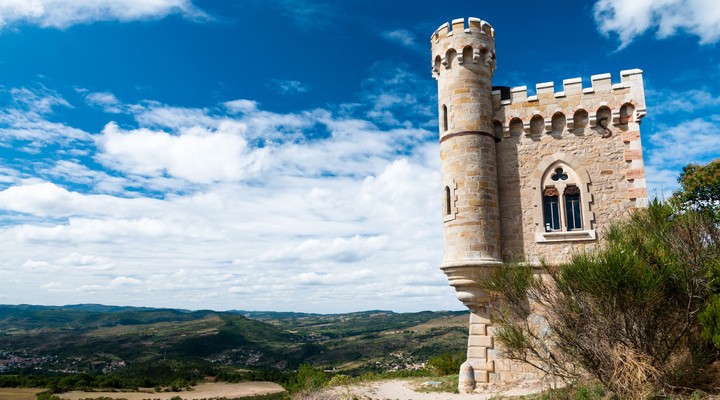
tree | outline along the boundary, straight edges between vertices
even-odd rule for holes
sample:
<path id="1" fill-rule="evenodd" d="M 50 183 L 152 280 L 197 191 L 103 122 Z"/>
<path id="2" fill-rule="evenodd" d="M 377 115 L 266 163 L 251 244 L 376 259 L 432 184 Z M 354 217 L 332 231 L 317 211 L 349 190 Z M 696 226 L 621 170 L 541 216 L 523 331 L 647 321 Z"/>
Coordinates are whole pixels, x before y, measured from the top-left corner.
<path id="1" fill-rule="evenodd" d="M 720 158 L 703 166 L 696 164 L 689 164 L 685 166 L 678 180 L 681 186 L 680 190 L 673 194 L 671 201 L 679 207 L 685 209 L 692 209 L 700 212 L 709 214 L 715 221 L 720 222 Z"/>
<path id="2" fill-rule="evenodd" d="M 719 376 L 712 363 L 718 360 L 718 352 L 709 339 L 720 341 L 720 307 L 711 302 L 718 290 L 720 259 L 720 227 L 706 216 L 692 210 L 678 212 L 670 204 L 654 201 L 648 208 L 636 211 L 628 221 L 614 224 L 605 233 L 604 247 L 593 253 L 575 255 L 570 262 L 554 268 L 545 267 L 546 274 L 535 274 L 530 266 L 502 266 L 486 284 L 494 296 L 493 311 L 498 327 L 496 337 L 509 358 L 528 363 L 554 376 L 573 378 L 583 374 L 576 367 L 594 375 L 603 385 L 623 398 L 638 398 L 684 388 L 713 390 L 713 380 Z M 706 314 L 713 330 L 708 333 L 708 328 L 698 316 Z"/>

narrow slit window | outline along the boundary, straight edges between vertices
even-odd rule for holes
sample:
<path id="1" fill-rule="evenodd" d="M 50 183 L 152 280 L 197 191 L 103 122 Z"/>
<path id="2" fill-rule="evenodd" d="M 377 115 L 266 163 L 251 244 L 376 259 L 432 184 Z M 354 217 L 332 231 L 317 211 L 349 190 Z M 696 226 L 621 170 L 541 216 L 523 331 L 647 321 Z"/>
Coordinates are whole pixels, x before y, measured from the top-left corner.
<path id="1" fill-rule="evenodd" d="M 447 107 L 448 106 L 444 105 L 442 107 L 442 119 L 443 117 L 442 124 L 443 124 L 442 127 L 443 132 L 448 130 L 448 112 Z"/>
<path id="2" fill-rule="evenodd" d="M 450 189 L 447 185 L 445 188 L 445 215 L 450 215 L 452 212 L 451 191 Z"/>

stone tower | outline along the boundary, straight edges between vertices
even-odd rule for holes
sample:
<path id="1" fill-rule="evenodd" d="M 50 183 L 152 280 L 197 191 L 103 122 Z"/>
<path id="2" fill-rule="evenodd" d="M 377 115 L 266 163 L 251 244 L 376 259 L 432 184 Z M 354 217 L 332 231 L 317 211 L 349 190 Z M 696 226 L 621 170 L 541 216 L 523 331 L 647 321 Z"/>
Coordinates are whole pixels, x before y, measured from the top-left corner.
<path id="1" fill-rule="evenodd" d="M 440 140 L 441 178 L 443 189 L 443 220 L 444 254 L 442 268 L 457 291 L 457 297 L 471 310 L 471 331 L 467 361 L 463 366 L 462 375 L 472 375 L 472 381 L 488 382 L 488 367 L 487 348 L 493 346 L 477 346 L 493 339 L 485 334 L 489 322 L 484 305 L 487 299 L 478 282 L 489 268 L 501 262 L 501 247 L 495 139 L 493 133 L 493 118 L 492 79 L 495 67 L 495 43 L 493 27 L 478 18 L 469 18 L 467 30 L 464 19 L 453 20 L 451 26 L 444 24 L 432 35 L 433 74 L 438 82 L 438 98 L 440 114 Z"/>
<path id="2" fill-rule="evenodd" d="M 592 75 L 592 87 L 582 88 L 582 78 L 565 79 L 562 91 L 555 91 L 553 82 L 537 83 L 535 95 L 528 95 L 526 87 L 492 87 L 492 77 L 496 66 L 494 29 L 485 21 L 470 17 L 443 24 L 431 35 L 432 73 L 438 84 L 438 101 L 444 255 L 441 267 L 461 302 L 470 309 L 467 361 L 460 367 L 460 392 L 471 392 L 480 384 L 509 383 L 539 378 L 531 367 L 504 358 L 493 336 L 494 331 L 487 308 L 489 299 L 482 286 L 483 279 L 502 261 L 519 261 L 539 266 L 539 260 L 552 264 L 566 261 L 573 253 L 594 250 L 600 238 L 597 232 L 609 223 L 646 204 L 647 198 L 639 126 L 645 110 L 642 70 L 621 71 L 621 83 L 611 84 L 610 74 Z"/>

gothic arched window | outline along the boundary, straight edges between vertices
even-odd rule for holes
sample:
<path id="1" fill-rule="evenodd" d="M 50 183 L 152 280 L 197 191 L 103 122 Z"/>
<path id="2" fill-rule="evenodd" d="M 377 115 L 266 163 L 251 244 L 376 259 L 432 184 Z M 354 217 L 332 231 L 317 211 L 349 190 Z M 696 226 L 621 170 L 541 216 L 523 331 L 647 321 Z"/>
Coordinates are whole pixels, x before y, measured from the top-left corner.
<path id="1" fill-rule="evenodd" d="M 564 165 L 557 165 L 547 173 L 543 183 L 543 211 L 544 227 L 546 232 L 582 230 L 583 225 L 581 195 L 578 178 L 572 169 Z"/>
<path id="2" fill-rule="evenodd" d="M 595 218 L 591 207 L 593 203 L 592 184 L 590 176 L 579 160 L 572 156 L 565 153 L 556 153 L 545 157 L 537 164 L 533 177 L 535 195 L 533 216 L 535 223 L 535 239 L 537 243 L 588 241 L 598 240 L 594 225 Z"/>

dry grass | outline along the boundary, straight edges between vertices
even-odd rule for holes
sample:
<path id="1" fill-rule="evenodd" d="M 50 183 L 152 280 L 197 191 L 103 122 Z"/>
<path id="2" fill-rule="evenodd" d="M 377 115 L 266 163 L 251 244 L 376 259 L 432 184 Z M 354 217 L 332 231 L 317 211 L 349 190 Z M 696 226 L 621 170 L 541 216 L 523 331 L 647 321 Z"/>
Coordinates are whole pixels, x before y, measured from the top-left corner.
<path id="1" fill-rule="evenodd" d="M 29 388 L 0 388 L 0 399 L 5 400 L 36 400 L 36 394 L 44 391 L 47 389 Z"/>
<path id="2" fill-rule="evenodd" d="M 441 317 L 433 319 L 424 323 L 406 329 L 412 330 L 418 332 L 424 332 L 434 328 L 443 328 L 455 326 L 458 327 L 466 328 L 468 324 L 469 315 L 459 315 L 457 316 Z"/>
<path id="3" fill-rule="evenodd" d="M 176 396 L 180 396 L 184 400 L 191 400 L 217 398 L 238 398 L 270 394 L 283 392 L 284 388 L 277 384 L 270 382 L 243 382 L 241 383 L 207 383 L 196 385 L 192 391 L 155 393 L 151 389 L 149 392 L 85 392 L 75 391 L 66 393 L 58 394 L 59 398 L 70 400 L 78 400 L 90 398 L 106 397 L 116 399 L 138 400 L 153 399 L 168 400 Z"/>

